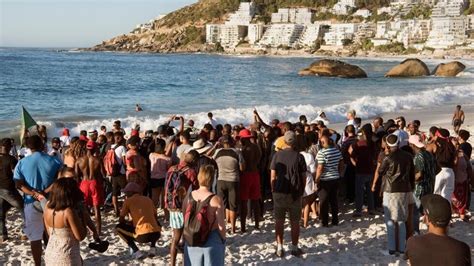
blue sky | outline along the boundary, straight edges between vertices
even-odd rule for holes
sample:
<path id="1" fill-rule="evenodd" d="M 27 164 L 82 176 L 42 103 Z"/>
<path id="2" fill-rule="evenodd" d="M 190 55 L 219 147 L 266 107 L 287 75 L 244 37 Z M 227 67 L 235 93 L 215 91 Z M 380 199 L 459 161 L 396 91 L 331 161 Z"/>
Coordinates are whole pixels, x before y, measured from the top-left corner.
<path id="1" fill-rule="evenodd" d="M 197 0 L 68 0 L 0 0 L 0 46 L 21 47 L 88 47 L 117 35 L 129 32 L 138 24 L 146 22 L 151 19 L 197 1 Z"/>

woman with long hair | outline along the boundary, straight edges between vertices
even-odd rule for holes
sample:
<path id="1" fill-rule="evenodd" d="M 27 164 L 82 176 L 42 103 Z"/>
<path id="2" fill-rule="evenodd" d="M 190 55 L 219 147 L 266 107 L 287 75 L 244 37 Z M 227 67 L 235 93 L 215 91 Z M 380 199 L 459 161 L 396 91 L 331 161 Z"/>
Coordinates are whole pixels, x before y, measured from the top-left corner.
<path id="1" fill-rule="evenodd" d="M 44 211 L 44 223 L 48 233 L 49 239 L 47 247 L 45 251 L 45 265 L 82 265 L 82 259 L 80 255 L 80 246 L 79 242 L 83 240 L 86 236 L 87 231 L 85 226 L 86 222 L 83 217 L 74 211 L 76 203 L 83 200 L 83 196 L 75 180 L 71 178 L 60 178 L 55 181 L 51 188 L 49 200 Z"/>

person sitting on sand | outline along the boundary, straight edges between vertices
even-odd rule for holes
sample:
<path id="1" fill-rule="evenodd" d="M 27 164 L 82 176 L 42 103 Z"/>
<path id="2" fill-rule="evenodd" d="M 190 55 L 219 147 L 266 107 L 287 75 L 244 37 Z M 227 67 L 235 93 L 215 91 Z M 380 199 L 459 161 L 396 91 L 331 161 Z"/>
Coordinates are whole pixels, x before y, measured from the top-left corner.
<path id="1" fill-rule="evenodd" d="M 441 196 L 436 194 L 431 194 L 423 197 L 421 201 L 424 211 L 424 221 L 428 226 L 428 233 L 423 235 L 415 236 L 408 239 L 406 255 L 411 265 L 417 266 L 422 265 L 471 265 L 471 253 L 469 245 L 465 243 L 448 236 L 448 230 L 451 218 L 451 204 Z"/>
<path id="2" fill-rule="evenodd" d="M 49 156 L 44 152 L 44 147 L 43 140 L 38 135 L 29 136 L 27 145 L 31 149 L 32 154 L 19 161 L 14 171 L 14 180 L 17 188 L 21 190 L 24 194 L 24 207 L 25 225 L 24 232 L 30 241 L 33 258 L 36 266 L 41 266 L 42 247 L 41 240 L 43 239 L 44 227 L 44 223 L 42 217 L 41 204 L 46 202 L 46 193 L 54 181 L 61 166 L 61 162 L 54 157 Z"/>
<path id="3" fill-rule="evenodd" d="M 81 178 L 80 184 L 80 188 L 84 196 L 85 205 L 88 207 L 93 207 L 95 216 L 97 230 L 99 235 L 101 234 L 101 215 L 100 208 L 104 202 L 104 194 L 103 181 L 105 172 L 103 166 L 102 161 L 99 157 L 99 151 L 97 143 L 90 141 L 87 144 L 87 154 L 76 161 L 75 171 L 78 177 Z"/>
<path id="4" fill-rule="evenodd" d="M 161 235 L 161 227 L 157 219 L 156 209 L 152 200 L 148 197 L 141 195 L 142 191 L 142 187 L 138 184 L 130 181 L 122 191 L 127 197 L 120 212 L 119 223 L 116 227 L 116 232 L 127 244 L 131 250 L 132 259 L 143 259 L 147 254 L 140 251 L 135 242 L 142 243 L 150 243 L 150 248 L 152 255 L 156 255 L 156 243 Z M 126 219 L 129 215 L 132 219 L 132 223 L 127 223 Z"/>
<path id="5" fill-rule="evenodd" d="M 189 193 L 183 204 L 183 212 L 189 209 L 191 204 L 197 204 L 194 206 L 199 206 L 199 203 L 204 203 L 208 205 L 203 207 L 208 209 L 206 210 L 207 216 L 202 219 L 207 219 L 207 223 L 210 227 L 207 232 L 209 233 L 205 242 L 198 246 L 191 246 L 186 239 L 186 232 L 185 234 L 184 265 L 224 265 L 225 259 L 225 242 L 226 238 L 225 209 L 223 201 L 220 197 L 211 192 L 211 188 L 215 174 L 215 168 L 211 165 L 206 165 L 201 167 L 198 175 L 199 189 L 196 190 Z M 185 225 L 184 232 L 188 231 L 186 227 L 190 225 L 189 222 L 191 217 L 185 217 Z"/>
<path id="6" fill-rule="evenodd" d="M 285 217 L 287 212 L 289 213 L 291 230 L 291 240 L 292 238 L 291 254 L 295 256 L 300 256 L 304 252 L 298 247 L 300 228 L 300 224 L 302 205 L 302 197 L 306 182 L 306 173 L 307 171 L 305 159 L 300 153 L 295 150 L 296 146 L 296 135 L 292 130 L 285 132 L 284 139 L 287 148 L 277 152 L 274 156 L 270 166 L 271 172 L 271 186 L 273 194 L 274 209 L 276 242 L 277 242 L 276 254 L 279 258 L 284 256 L 283 243 L 283 238 Z"/>
<path id="7" fill-rule="evenodd" d="M 44 210 L 44 224 L 47 230 L 49 237 L 48 243 L 45 252 L 45 265 L 82 265 L 82 259 L 80 253 L 80 242 L 87 236 L 86 222 L 83 215 L 79 215 L 74 209 L 78 201 L 82 201 L 82 194 L 78 187 L 77 182 L 71 178 L 62 178 L 57 180 L 52 184 L 49 199 Z"/>
<path id="8" fill-rule="evenodd" d="M 461 109 L 461 105 L 457 105 L 452 118 L 452 123 L 454 131 L 456 134 L 458 133 L 461 126 L 464 123 L 465 117 L 464 111 Z"/>
<path id="9" fill-rule="evenodd" d="M 404 151 L 399 148 L 399 141 L 396 135 L 392 134 L 386 137 L 386 142 L 391 151 L 384 159 L 378 171 L 384 185 L 383 190 L 383 196 L 384 218 L 387 229 L 388 247 L 389 254 L 392 255 L 405 252 L 406 236 L 407 233 L 405 225 L 409 214 L 409 206 L 413 201 L 413 196 L 412 192 L 414 188 L 415 176 L 415 170 L 412 155 Z"/>
<path id="10" fill-rule="evenodd" d="M 8 233 L 6 225 L 6 216 L 8 211 L 11 207 L 15 207 L 21 214 L 23 211 L 23 200 L 21 196 L 16 189 L 13 179 L 13 172 L 18 161 L 12 156 L 9 153 L 12 147 L 12 142 L 10 138 L 5 138 L 1 140 L 0 153 L 0 228 L 1 232 L 0 239 L 0 243 L 8 240 Z"/>

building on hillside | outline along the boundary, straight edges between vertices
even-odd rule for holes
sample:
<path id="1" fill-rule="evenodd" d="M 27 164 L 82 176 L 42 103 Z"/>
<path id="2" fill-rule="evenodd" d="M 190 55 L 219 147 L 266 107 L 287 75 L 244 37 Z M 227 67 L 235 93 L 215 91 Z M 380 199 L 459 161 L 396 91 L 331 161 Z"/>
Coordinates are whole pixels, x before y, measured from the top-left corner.
<path id="1" fill-rule="evenodd" d="M 314 47 L 316 44 L 317 40 L 322 40 L 323 37 L 326 31 L 326 28 L 330 28 L 326 25 L 330 25 L 327 23 L 315 23 L 313 24 L 307 25 L 306 24 L 304 29 L 298 42 L 299 45 L 303 47 Z"/>
<path id="2" fill-rule="evenodd" d="M 426 44 L 427 47 L 443 49 L 451 48 L 459 45 L 463 45 L 467 41 L 466 28 L 466 16 L 460 16 L 458 17 L 433 17 L 431 30 Z"/>
<path id="3" fill-rule="evenodd" d="M 246 36 L 247 38 L 248 30 L 248 26 L 240 25 L 229 25 L 225 24 L 220 26 L 219 39 L 220 44 L 224 47 L 229 48 L 233 48 L 237 46 L 242 40 L 243 42 Z"/>
<path id="4" fill-rule="evenodd" d="M 391 15 L 392 15 L 392 11 L 393 12 L 391 7 L 381 7 L 377 9 L 377 15 L 380 15 L 384 13 Z"/>
<path id="5" fill-rule="evenodd" d="M 405 48 L 413 47 L 417 46 L 418 48 L 423 46 L 427 39 L 429 35 L 430 31 L 430 27 L 431 21 L 429 20 L 421 20 L 414 19 L 410 20 L 406 20 L 405 26 L 400 29 L 397 35 L 396 40 L 398 42 L 403 43 Z"/>
<path id="6" fill-rule="evenodd" d="M 332 11 L 333 13 L 337 15 L 347 15 L 351 12 L 350 11 L 356 8 L 355 0 L 340 0 L 333 6 Z"/>
<path id="7" fill-rule="evenodd" d="M 219 42 L 220 40 L 220 27 L 223 25 L 219 24 L 207 24 L 206 27 L 206 43 L 211 44 L 215 44 Z"/>
<path id="8" fill-rule="evenodd" d="M 277 13 L 273 13 L 271 17 L 271 22 L 274 23 L 285 23 L 306 24 L 311 24 L 312 22 L 312 13 L 311 9 L 307 8 L 280 8 Z"/>
<path id="9" fill-rule="evenodd" d="M 241 2 L 238 10 L 230 15 L 225 24 L 228 25 L 249 25 L 255 15 L 256 11 L 256 7 L 254 2 Z"/>
<path id="10" fill-rule="evenodd" d="M 250 24 L 248 28 L 248 40 L 249 44 L 256 44 L 262 37 L 264 33 L 264 25 L 262 24 Z"/>
<path id="11" fill-rule="evenodd" d="M 370 40 L 373 44 L 375 47 L 385 45 L 387 45 L 391 43 L 391 41 L 387 39 L 381 38 L 382 39 L 376 38 L 372 38 L 374 39 L 370 39 Z"/>
<path id="12" fill-rule="evenodd" d="M 359 9 L 352 15 L 355 16 L 360 16 L 366 19 L 367 18 L 371 16 L 372 15 L 371 11 L 365 8 L 361 8 L 363 9 Z"/>
<path id="13" fill-rule="evenodd" d="M 362 23 L 358 25 L 358 28 L 354 36 L 354 42 L 356 43 L 360 43 L 364 40 L 366 39 L 370 39 L 374 37 L 376 33 L 376 23 L 372 23 L 366 22 L 367 23 Z"/>
<path id="14" fill-rule="evenodd" d="M 356 32 L 357 32 L 359 24 L 357 23 L 342 23 L 338 24 L 334 24 L 330 25 L 330 29 L 326 34 L 325 32 L 324 39 L 325 45 L 330 46 L 344 46 L 346 41 L 353 41 Z"/>
<path id="15" fill-rule="evenodd" d="M 417 3 L 419 1 L 417 0 L 392 0 L 390 4 L 390 6 L 397 9 L 409 6 Z"/>
<path id="16" fill-rule="evenodd" d="M 300 38 L 305 27 L 304 25 L 290 23 L 271 24 L 266 30 L 262 37 L 258 43 L 258 46 L 265 47 L 271 47 L 275 48 L 282 47 L 288 47 L 290 48 L 295 46 Z"/>

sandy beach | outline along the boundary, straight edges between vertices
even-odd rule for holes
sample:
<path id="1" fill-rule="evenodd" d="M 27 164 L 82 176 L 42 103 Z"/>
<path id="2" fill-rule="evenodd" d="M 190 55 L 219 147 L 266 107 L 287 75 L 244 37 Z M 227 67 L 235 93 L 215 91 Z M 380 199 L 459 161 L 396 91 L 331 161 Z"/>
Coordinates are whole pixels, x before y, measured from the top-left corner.
<path id="1" fill-rule="evenodd" d="M 274 230 L 274 223 L 271 211 L 266 211 L 265 220 L 260 230 L 253 230 L 251 220 L 247 233 L 228 236 L 226 248 L 226 264 L 233 264 L 258 265 L 263 264 L 282 265 L 286 264 L 297 265 L 308 265 L 351 264 L 360 265 L 364 264 L 403 265 L 407 264 L 402 258 L 388 255 L 386 248 L 386 232 L 382 214 L 372 216 L 365 215 L 361 218 L 352 218 L 353 205 L 345 205 L 341 207 L 340 219 L 341 223 L 338 227 L 323 228 L 315 221 L 311 219 L 309 228 L 301 229 L 300 244 L 305 253 L 301 258 L 292 257 L 289 253 L 282 259 L 275 257 Z M 168 253 L 171 234 L 168 224 L 163 224 L 162 236 L 158 243 L 159 249 L 158 256 L 140 261 L 132 260 L 126 245 L 114 232 L 114 227 L 118 222 L 111 211 L 107 211 L 103 217 L 103 237 L 110 242 L 109 250 L 102 254 L 89 250 L 87 244 L 91 239 L 90 235 L 81 245 L 81 252 L 85 265 L 163 265 L 168 263 L 169 257 Z M 11 240 L 0 245 L 2 252 L 0 259 L 0 265 L 32 265 L 32 259 L 28 241 L 20 240 L 22 223 L 21 217 L 12 210 L 8 215 L 7 224 Z M 422 130 L 427 131 L 429 126 L 436 125 L 451 128 L 450 124 L 453 106 L 446 106 L 431 110 L 411 110 L 395 114 L 383 114 L 385 118 L 404 115 L 408 121 L 418 119 L 422 121 Z M 453 218 L 449 233 L 453 237 L 463 241 L 470 245 L 472 257 L 474 260 L 474 221 L 464 222 L 457 218 Z M 467 105 L 463 107 L 466 114 L 466 121 L 464 125 L 470 132 L 474 132 L 474 105 Z M 288 250 L 288 244 L 290 240 L 289 223 L 285 227 L 285 249 Z M 333 128 L 340 129 L 343 125 L 334 123 Z M 421 225 L 422 230 L 426 231 L 426 225 Z M 469 211 L 473 211 L 474 201 Z M 148 251 L 148 247 L 143 247 L 144 251 Z M 182 256 L 178 256 L 180 262 Z"/>

